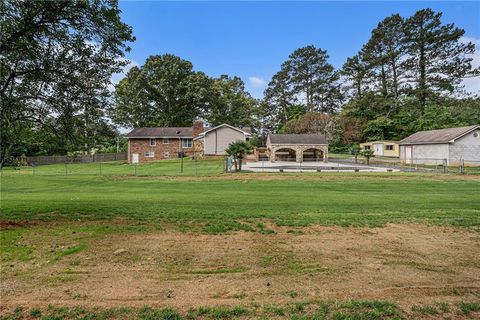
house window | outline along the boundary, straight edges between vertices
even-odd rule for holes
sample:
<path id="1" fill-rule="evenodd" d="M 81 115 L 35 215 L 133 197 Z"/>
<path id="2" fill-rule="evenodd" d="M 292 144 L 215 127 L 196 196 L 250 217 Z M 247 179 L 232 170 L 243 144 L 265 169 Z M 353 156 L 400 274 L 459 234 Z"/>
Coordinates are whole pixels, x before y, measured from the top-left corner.
<path id="1" fill-rule="evenodd" d="M 163 138 L 163 144 L 169 144 L 169 138 Z"/>
<path id="2" fill-rule="evenodd" d="M 369 145 L 365 145 L 364 148 L 364 150 L 370 150 L 370 146 Z"/>
<path id="3" fill-rule="evenodd" d="M 156 146 L 156 139 L 154 138 L 150 138 L 149 141 L 149 146 Z"/>
<path id="4" fill-rule="evenodd" d="M 155 156 L 155 152 L 151 151 L 146 151 L 148 152 L 144 152 L 144 157 L 149 158 L 153 158 Z"/>
<path id="5" fill-rule="evenodd" d="M 386 145 L 386 150 L 390 150 L 390 151 L 394 150 L 394 145 Z"/>
<path id="6" fill-rule="evenodd" d="M 182 147 L 185 148 L 192 148 L 192 139 L 188 138 L 184 138 L 186 139 L 182 139 Z"/>
<path id="7" fill-rule="evenodd" d="M 164 158 L 169 158 L 169 151 L 164 151 Z"/>

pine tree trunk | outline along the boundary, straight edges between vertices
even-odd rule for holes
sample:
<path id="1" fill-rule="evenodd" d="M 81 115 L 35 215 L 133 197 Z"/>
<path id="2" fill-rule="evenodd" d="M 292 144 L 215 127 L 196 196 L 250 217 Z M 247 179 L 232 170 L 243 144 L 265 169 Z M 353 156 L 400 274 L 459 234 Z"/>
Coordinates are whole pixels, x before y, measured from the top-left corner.
<path id="1" fill-rule="evenodd" d="M 385 68 L 384 69 L 384 65 L 382 62 L 381 69 L 381 76 L 382 88 L 382 92 L 383 96 L 387 96 L 388 95 L 388 91 L 387 84 Z"/>
<path id="2" fill-rule="evenodd" d="M 426 63 L 425 50 L 424 27 L 423 20 L 420 27 L 419 46 L 419 96 L 418 96 L 422 109 L 425 107 L 426 101 Z"/>
<path id="3" fill-rule="evenodd" d="M 395 99 L 397 99 L 399 94 L 398 89 L 398 85 L 397 70 L 397 66 L 395 62 L 395 60 L 393 57 L 392 61 L 392 65 L 393 79 L 393 83 Z"/>

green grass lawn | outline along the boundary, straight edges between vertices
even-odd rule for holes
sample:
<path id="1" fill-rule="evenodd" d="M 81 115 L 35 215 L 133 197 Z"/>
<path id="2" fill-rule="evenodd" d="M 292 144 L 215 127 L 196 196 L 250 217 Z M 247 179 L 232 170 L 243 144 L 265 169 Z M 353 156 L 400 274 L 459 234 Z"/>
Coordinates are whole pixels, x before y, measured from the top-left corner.
<path id="1" fill-rule="evenodd" d="M 437 302 L 427 305 L 414 306 L 410 312 L 401 309 L 396 303 L 383 300 L 350 300 L 342 302 L 320 301 L 314 303 L 302 301 L 283 305 L 266 305 L 262 308 L 258 306 L 249 308 L 244 306 L 226 306 L 190 308 L 187 312 L 180 312 L 172 308 L 154 308 L 147 306 L 140 308 L 131 308 L 127 307 L 103 309 L 88 309 L 80 307 L 71 308 L 65 307 L 55 307 L 51 306 L 43 310 L 36 308 L 29 310 L 19 307 L 9 315 L 0 319 L 11 320 L 39 318 L 46 319 L 142 319 L 169 320 L 198 319 L 214 320 L 223 319 L 301 319 L 309 320 L 322 319 L 334 319 L 338 320 L 349 319 L 353 320 L 370 319 L 431 319 L 432 315 L 444 319 L 461 316 L 466 316 L 473 319 L 480 308 L 479 303 L 460 302 L 456 304 L 451 304 L 444 302 Z M 468 305 L 469 309 L 464 308 Z"/>
<path id="2" fill-rule="evenodd" d="M 44 174 L 33 175 L 13 172 L 3 175 L 1 189 L 2 220 L 93 220 L 125 218 L 146 222 L 166 220 L 179 224 L 192 222 L 201 224 L 209 233 L 249 228 L 243 223 L 260 219 L 268 219 L 280 225 L 305 225 L 310 224 L 339 225 L 363 225 L 376 226 L 391 222 L 421 221 L 425 222 L 466 226 L 480 226 L 480 180 L 449 176 L 394 173 L 376 174 L 347 174 L 257 175 L 251 174 L 235 175 L 235 180 L 229 175 L 216 174 L 209 177 L 195 178 L 190 163 L 183 173 L 193 178 L 169 178 L 106 176 L 82 174 L 98 164 L 77 165 L 78 171 L 67 176 L 46 174 L 55 171 L 62 167 L 57 164 L 44 169 Z M 178 175 L 177 161 L 140 165 L 137 173 L 141 171 L 147 175 L 158 175 L 160 171 L 167 175 Z M 204 165 L 203 175 L 221 172 L 222 161 L 212 161 Z M 112 163 L 109 170 L 128 173 L 133 167 L 120 163 Z"/>
<path id="3" fill-rule="evenodd" d="M 467 291 L 459 291 L 458 301 L 415 305 L 407 308 L 399 305 L 389 297 L 384 300 L 311 301 L 293 291 L 283 292 L 282 286 L 270 286 L 271 279 L 321 276 L 323 281 L 330 276 L 325 271 L 336 269 L 317 267 L 289 246 L 287 251 L 273 245 L 304 234 L 310 228 L 294 228 L 311 224 L 350 226 L 381 226 L 388 223 L 405 223 L 410 222 L 467 227 L 473 231 L 454 229 L 448 232 L 464 232 L 476 239 L 480 226 L 480 177 L 443 174 L 400 173 L 302 173 L 268 174 L 256 173 L 222 174 L 222 160 L 205 160 L 195 169 L 193 160 L 185 160 L 184 173 L 180 173 L 178 160 L 139 165 L 135 176 L 134 167 L 121 162 L 103 163 L 101 177 L 98 163 L 69 165 L 67 175 L 62 174 L 63 165 L 41 166 L 33 177 L 32 168 L 6 169 L 1 178 L 1 209 L 0 222 L 8 227 L 0 230 L 0 264 L 8 283 L 19 284 L 14 294 L 23 299 L 23 293 L 40 288 L 53 288 L 70 300 L 95 306 L 96 296 L 80 286 L 97 270 L 110 270 L 123 266 L 132 271 L 158 254 L 161 247 L 140 249 L 144 240 L 151 236 L 173 231 L 193 241 L 198 237 L 197 232 L 215 234 L 241 230 L 251 232 L 206 237 L 213 241 L 239 236 L 257 236 L 267 243 L 255 243 L 247 257 L 253 252 L 254 260 L 241 260 L 231 265 L 225 250 L 194 262 L 186 262 L 185 255 L 196 257 L 196 252 L 204 252 L 182 245 L 167 254 L 172 263 L 159 264 L 155 258 L 147 267 L 154 280 L 140 284 L 140 295 L 134 297 L 143 303 L 145 286 L 157 285 L 159 276 L 174 277 L 178 282 L 193 279 L 228 283 L 250 271 L 256 280 L 271 268 L 280 275 L 268 273 L 265 280 L 278 304 L 266 305 L 256 304 L 254 295 L 238 292 L 238 306 L 214 305 L 187 310 L 128 306 L 85 309 L 80 307 L 38 306 L 34 302 L 0 312 L 0 319 L 118 319 L 241 319 L 264 318 L 315 319 L 376 319 L 429 318 L 440 315 L 453 318 L 460 316 L 475 318 L 479 313 L 478 300 Z M 439 266 L 427 270 L 424 264 L 408 261 L 398 269 L 404 276 L 407 268 L 416 268 L 411 275 L 417 276 L 419 272 L 439 272 Z M 462 268 L 476 268 L 477 260 L 464 260 Z M 194 263 L 179 274 L 179 264 Z M 130 248 L 118 240 L 126 238 L 133 241 Z M 335 253 L 331 265 L 335 267 L 339 256 Z M 377 261 L 382 251 L 371 251 Z M 431 228 L 433 238 L 437 229 L 443 232 L 448 229 Z M 355 232 L 359 229 L 338 229 L 342 232 Z M 275 228 L 272 223 L 293 227 Z M 291 297 L 285 303 L 279 294 Z M 117 248 L 125 248 L 125 252 L 117 254 Z M 332 231 L 327 227 L 322 233 Z M 393 265 L 381 265 L 388 269 Z"/>

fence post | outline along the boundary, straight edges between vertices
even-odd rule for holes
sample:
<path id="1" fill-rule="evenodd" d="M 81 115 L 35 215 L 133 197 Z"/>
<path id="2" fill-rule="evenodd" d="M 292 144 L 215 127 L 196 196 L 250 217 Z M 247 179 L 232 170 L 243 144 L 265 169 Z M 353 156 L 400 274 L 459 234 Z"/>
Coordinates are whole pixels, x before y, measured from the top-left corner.
<path id="1" fill-rule="evenodd" d="M 182 152 L 181 157 L 181 172 L 182 174 L 184 170 L 183 169 L 183 157 L 184 159 L 183 154 Z"/>
<path id="2" fill-rule="evenodd" d="M 464 159 L 462 157 L 460 160 L 460 173 L 463 174 L 465 173 Z"/>
<path id="3" fill-rule="evenodd" d="M 447 166 L 448 162 L 447 164 L 447 159 L 443 159 L 443 168 L 444 166 L 443 172 L 446 173 L 448 172 L 448 168 Z"/>
<path id="4" fill-rule="evenodd" d="M 195 175 L 196 177 L 198 173 L 198 169 L 197 167 L 198 161 L 196 153 L 194 153 L 195 165 Z"/>

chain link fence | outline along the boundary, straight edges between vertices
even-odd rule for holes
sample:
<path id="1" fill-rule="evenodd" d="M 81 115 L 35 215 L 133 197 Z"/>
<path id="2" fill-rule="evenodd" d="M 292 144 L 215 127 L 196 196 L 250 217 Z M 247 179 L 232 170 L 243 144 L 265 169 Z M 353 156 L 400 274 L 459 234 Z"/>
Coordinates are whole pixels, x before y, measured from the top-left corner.
<path id="1" fill-rule="evenodd" d="M 464 174 L 476 174 L 480 175 L 480 161 L 475 160 L 461 159 L 460 158 L 459 173 Z"/>
<path id="2" fill-rule="evenodd" d="M 65 155 L 43 156 L 39 156 L 25 157 L 25 162 L 30 165 L 35 166 L 51 164 L 76 163 L 84 163 L 101 162 L 123 160 L 127 160 L 127 152 L 118 152 L 116 153 L 105 153 L 89 155 L 71 155 L 69 156 Z M 22 162 L 22 160 L 19 161 Z"/>
<path id="3" fill-rule="evenodd" d="M 225 171 L 225 162 L 223 158 L 207 159 L 193 159 L 188 157 L 180 159 L 166 160 L 137 164 L 129 164 L 125 161 L 102 161 L 85 163 L 77 162 L 66 162 L 46 165 L 46 164 L 37 165 L 34 163 L 25 166 L 9 167 L 5 167 L 0 170 L 2 176 L 18 176 L 22 175 L 37 176 L 178 176 L 202 176 L 218 174 Z"/>
<path id="4" fill-rule="evenodd" d="M 437 158 L 416 158 L 405 160 L 401 160 L 397 158 L 377 157 L 373 157 L 368 160 L 360 156 L 356 159 L 353 157 L 337 157 L 329 157 L 329 161 L 336 163 L 357 164 L 374 167 L 379 167 L 395 169 L 405 172 L 419 172 L 442 173 L 447 173 L 476 174 L 480 174 L 480 161 L 465 160 L 461 158 L 460 162 L 449 164 L 447 159 Z"/>
<path id="5" fill-rule="evenodd" d="M 187 158 L 166 160 L 137 164 L 129 164 L 125 161 L 101 161 L 106 158 L 97 156 L 94 162 L 77 162 L 70 159 L 62 163 L 48 164 L 37 164 L 31 161 L 30 165 L 13 167 L 5 167 L 0 170 L 2 176 L 22 175 L 39 176 L 177 176 L 201 176 L 216 175 L 225 172 L 235 172 L 233 164 L 222 157 L 212 158 Z M 402 161 L 397 158 L 385 158 L 375 157 L 368 160 L 362 157 L 355 158 L 346 155 L 330 157 L 328 164 L 321 161 L 307 161 L 303 163 L 292 161 L 287 164 L 271 163 L 267 160 L 243 163 L 242 171 L 265 172 L 359 172 L 392 171 L 438 173 L 480 174 L 480 161 L 461 159 L 459 163 L 447 165 L 447 159 L 413 159 L 406 161 Z"/>

